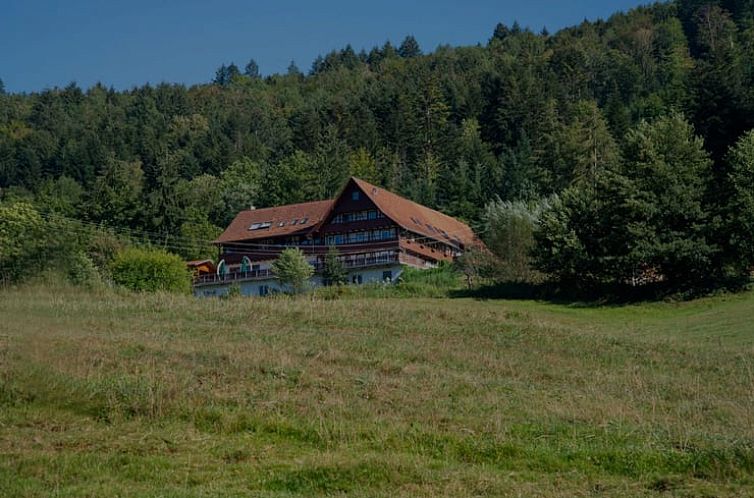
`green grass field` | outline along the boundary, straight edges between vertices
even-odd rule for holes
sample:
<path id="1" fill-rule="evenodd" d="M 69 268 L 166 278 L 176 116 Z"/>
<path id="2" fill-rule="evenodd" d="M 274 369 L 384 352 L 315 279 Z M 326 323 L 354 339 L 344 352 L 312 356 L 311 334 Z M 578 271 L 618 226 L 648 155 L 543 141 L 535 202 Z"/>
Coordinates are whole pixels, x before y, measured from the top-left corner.
<path id="1" fill-rule="evenodd" d="M 141 497 L 280 496 L 446 496 L 597 497 L 651 496 L 718 497 L 754 496 L 754 293 L 676 304 L 664 303 L 618 307 L 576 307 L 526 301 L 477 301 L 466 299 L 318 298 L 203 300 L 171 295 L 136 295 L 111 290 L 87 291 L 69 287 L 35 286 L 0 291 L 0 496 L 137 496 Z"/>

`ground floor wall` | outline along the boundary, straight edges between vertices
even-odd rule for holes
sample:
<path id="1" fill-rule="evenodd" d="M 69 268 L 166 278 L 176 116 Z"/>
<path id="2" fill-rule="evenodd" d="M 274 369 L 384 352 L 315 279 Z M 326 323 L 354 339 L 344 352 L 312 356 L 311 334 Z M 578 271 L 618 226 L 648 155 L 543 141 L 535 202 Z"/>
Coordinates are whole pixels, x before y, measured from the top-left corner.
<path id="1" fill-rule="evenodd" d="M 290 290 L 281 285 L 277 279 L 271 278 L 236 282 L 222 282 L 194 287 L 193 292 L 196 297 L 219 297 L 227 295 L 233 285 L 238 285 L 241 295 L 250 297 L 257 296 L 264 296 L 275 293 L 286 292 Z M 389 284 L 397 281 L 402 272 L 403 266 L 397 264 L 383 266 L 349 270 L 347 274 L 347 283 L 357 285 L 381 283 Z M 310 280 L 312 287 L 319 287 L 323 285 L 321 275 L 315 275 Z"/>

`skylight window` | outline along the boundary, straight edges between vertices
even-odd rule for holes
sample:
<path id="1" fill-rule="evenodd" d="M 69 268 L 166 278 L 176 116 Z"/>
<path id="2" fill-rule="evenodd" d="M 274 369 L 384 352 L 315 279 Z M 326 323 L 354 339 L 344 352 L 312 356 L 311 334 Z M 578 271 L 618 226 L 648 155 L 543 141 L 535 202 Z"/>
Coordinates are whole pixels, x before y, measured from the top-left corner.
<path id="1" fill-rule="evenodd" d="M 256 223 L 253 223 L 249 228 L 249 230 L 256 230 L 270 228 L 272 224 L 272 222 L 260 222 Z"/>
<path id="2" fill-rule="evenodd" d="M 299 223 L 300 224 L 304 224 L 308 222 L 308 218 L 302 218 Z"/>
<path id="3" fill-rule="evenodd" d="M 278 224 L 279 227 L 284 227 L 286 224 L 286 222 L 284 221 L 280 221 Z"/>

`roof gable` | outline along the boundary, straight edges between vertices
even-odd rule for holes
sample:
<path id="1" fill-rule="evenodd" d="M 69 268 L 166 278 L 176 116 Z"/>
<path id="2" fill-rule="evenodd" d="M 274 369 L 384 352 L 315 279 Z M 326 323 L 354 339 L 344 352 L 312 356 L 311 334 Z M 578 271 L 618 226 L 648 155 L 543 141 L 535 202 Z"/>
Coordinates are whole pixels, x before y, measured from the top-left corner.
<path id="1" fill-rule="evenodd" d="M 468 225 L 454 218 L 422 205 L 404 198 L 385 189 L 378 187 L 358 178 L 352 177 L 340 195 L 348 190 L 348 185 L 353 183 L 389 218 L 406 230 L 420 234 L 436 240 L 456 245 L 471 246 L 479 244 L 479 240 Z"/>

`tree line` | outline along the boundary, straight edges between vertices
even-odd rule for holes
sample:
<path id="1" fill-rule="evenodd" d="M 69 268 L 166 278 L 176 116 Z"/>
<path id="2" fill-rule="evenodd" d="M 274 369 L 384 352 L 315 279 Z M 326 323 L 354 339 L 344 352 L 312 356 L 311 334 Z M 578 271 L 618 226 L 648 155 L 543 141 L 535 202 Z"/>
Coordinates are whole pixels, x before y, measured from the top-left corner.
<path id="1" fill-rule="evenodd" d="M 553 34 L 498 23 L 486 44 L 463 47 L 441 46 L 427 53 L 413 37 L 358 52 L 350 46 L 317 57 L 306 75 L 293 62 L 286 74 L 263 76 L 252 58 L 242 72 L 235 63 L 222 64 L 210 83 L 188 87 L 178 84 L 147 85 L 119 92 L 99 84 L 84 90 L 75 85 L 26 94 L 0 92 L 0 187 L 4 204 L 24 200 L 44 213 L 148 232 L 190 258 L 207 253 L 206 244 L 242 209 L 333 197 L 348 176 L 355 175 L 471 223 L 488 239 L 491 248 L 510 261 L 509 247 L 493 242 L 512 205 L 535 224 L 518 230 L 532 235 L 519 242 L 527 274 L 540 271 L 564 280 L 621 281 L 652 278 L 694 280 L 743 271 L 751 221 L 731 217 L 751 205 L 744 166 L 750 151 L 746 133 L 754 127 L 754 3 L 750 0 L 679 0 L 617 13 L 605 21 L 586 22 Z"/>

